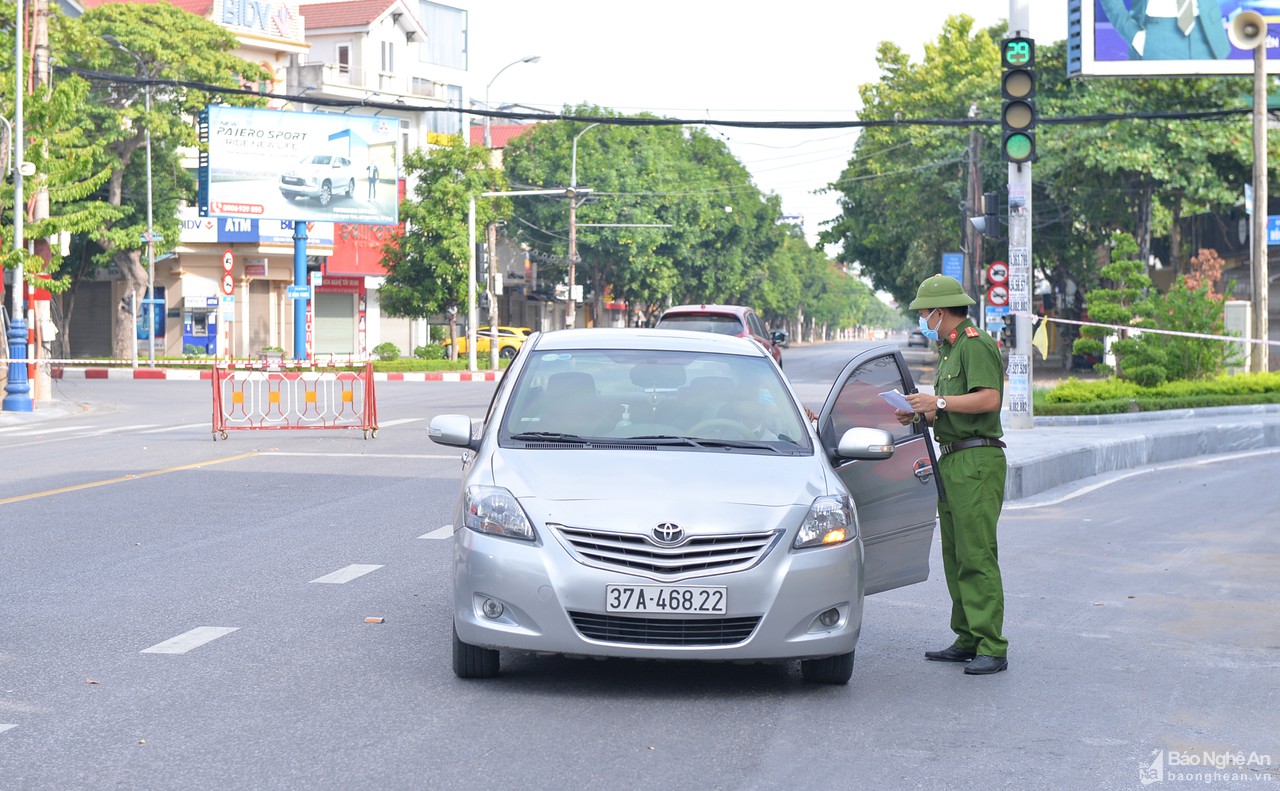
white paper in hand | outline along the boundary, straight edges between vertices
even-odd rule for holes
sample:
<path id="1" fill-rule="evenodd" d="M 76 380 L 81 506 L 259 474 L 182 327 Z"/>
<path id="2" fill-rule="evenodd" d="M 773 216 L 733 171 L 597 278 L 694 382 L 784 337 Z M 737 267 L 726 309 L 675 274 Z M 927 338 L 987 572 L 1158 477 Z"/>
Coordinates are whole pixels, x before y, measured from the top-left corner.
<path id="1" fill-rule="evenodd" d="M 896 389 L 880 393 L 879 396 L 885 400 L 888 404 L 896 409 L 910 412 L 914 411 L 904 395 Z"/>

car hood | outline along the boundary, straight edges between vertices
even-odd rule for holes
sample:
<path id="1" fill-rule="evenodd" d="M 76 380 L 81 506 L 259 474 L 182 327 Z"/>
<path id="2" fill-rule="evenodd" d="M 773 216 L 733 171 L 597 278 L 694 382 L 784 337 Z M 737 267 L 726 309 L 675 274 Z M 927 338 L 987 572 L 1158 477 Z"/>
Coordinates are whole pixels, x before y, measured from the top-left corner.
<path id="1" fill-rule="evenodd" d="M 494 484 L 509 489 L 537 524 L 548 522 L 622 530 L 632 527 L 642 531 L 666 520 L 699 525 L 699 532 L 745 532 L 774 528 L 789 510 L 807 511 L 814 498 L 831 493 L 821 456 L 775 456 L 729 451 L 567 449 L 563 450 L 499 448 L 493 456 L 490 468 Z"/>

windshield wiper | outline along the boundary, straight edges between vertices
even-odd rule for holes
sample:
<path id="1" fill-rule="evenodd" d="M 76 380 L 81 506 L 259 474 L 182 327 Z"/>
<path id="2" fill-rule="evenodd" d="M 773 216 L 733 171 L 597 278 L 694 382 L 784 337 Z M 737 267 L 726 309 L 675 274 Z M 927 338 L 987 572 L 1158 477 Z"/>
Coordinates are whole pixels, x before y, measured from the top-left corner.
<path id="1" fill-rule="evenodd" d="M 783 453 L 774 443 L 766 441 L 699 438 L 687 438 L 691 442 L 703 447 L 715 447 L 770 450 L 776 453 Z"/>
<path id="2" fill-rule="evenodd" d="M 519 432 L 511 435 L 511 439 L 522 441 L 537 441 L 578 443 L 587 444 L 590 440 L 579 435 L 566 433 L 554 432 Z"/>

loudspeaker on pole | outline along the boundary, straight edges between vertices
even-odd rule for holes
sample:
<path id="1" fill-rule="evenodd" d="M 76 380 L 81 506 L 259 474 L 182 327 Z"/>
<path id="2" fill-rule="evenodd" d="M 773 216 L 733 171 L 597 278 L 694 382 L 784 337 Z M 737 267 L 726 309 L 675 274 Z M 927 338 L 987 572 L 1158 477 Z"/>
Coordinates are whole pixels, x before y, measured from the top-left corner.
<path id="1" fill-rule="evenodd" d="M 1231 19 L 1228 29 L 1228 37 L 1235 48 L 1242 50 L 1252 50 L 1258 46 L 1264 44 L 1267 33 L 1267 23 L 1263 16 L 1255 10 L 1244 10 Z"/>

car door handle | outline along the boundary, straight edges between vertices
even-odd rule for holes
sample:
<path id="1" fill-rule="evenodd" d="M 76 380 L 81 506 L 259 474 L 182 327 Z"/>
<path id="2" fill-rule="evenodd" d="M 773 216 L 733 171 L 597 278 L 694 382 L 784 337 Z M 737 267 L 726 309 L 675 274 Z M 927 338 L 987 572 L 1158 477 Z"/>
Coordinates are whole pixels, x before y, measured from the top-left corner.
<path id="1" fill-rule="evenodd" d="M 913 474 L 923 483 L 927 482 L 934 472 L 933 466 L 928 458 L 924 457 L 917 460 L 913 467 Z"/>

